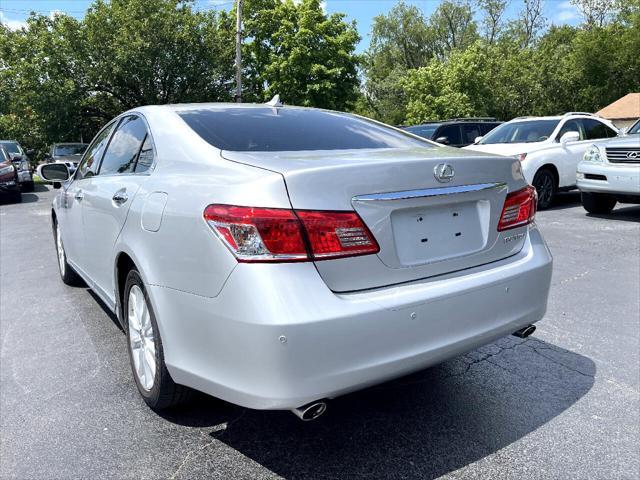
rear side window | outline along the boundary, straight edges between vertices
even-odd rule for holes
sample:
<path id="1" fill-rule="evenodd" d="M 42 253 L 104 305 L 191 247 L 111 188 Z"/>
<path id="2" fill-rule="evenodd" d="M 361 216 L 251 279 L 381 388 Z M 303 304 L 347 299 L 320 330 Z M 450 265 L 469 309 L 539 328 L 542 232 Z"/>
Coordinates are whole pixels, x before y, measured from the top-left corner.
<path id="1" fill-rule="evenodd" d="M 447 125 L 440 128 L 435 135 L 435 139 L 437 142 L 440 137 L 443 143 L 449 145 L 458 145 L 463 143 L 461 139 L 460 129 L 458 125 Z M 441 138 L 445 136 L 445 140 Z"/>
<path id="2" fill-rule="evenodd" d="M 328 111 L 287 107 L 281 108 L 249 108 L 206 109 L 178 111 L 178 115 L 199 135 L 210 144 L 222 150 L 237 151 L 296 151 L 424 147 L 432 147 L 429 143 L 413 137 L 400 131 L 352 115 Z"/>
<path id="3" fill-rule="evenodd" d="M 584 119 L 582 120 L 585 130 L 585 136 L 587 140 L 596 139 L 608 138 L 616 135 L 615 131 L 604 124 L 603 123 L 593 119 Z"/>
<path id="4" fill-rule="evenodd" d="M 111 133 L 116 123 L 112 123 L 97 135 L 86 151 L 84 156 L 79 165 L 75 178 L 77 180 L 95 175 L 97 171 L 101 157 Z"/>
<path id="5" fill-rule="evenodd" d="M 148 132 L 144 120 L 138 116 L 133 115 L 127 116 L 122 119 L 109 144 L 106 151 L 99 171 L 100 175 L 107 174 L 114 174 L 133 173 L 135 170 L 137 158 Z"/>

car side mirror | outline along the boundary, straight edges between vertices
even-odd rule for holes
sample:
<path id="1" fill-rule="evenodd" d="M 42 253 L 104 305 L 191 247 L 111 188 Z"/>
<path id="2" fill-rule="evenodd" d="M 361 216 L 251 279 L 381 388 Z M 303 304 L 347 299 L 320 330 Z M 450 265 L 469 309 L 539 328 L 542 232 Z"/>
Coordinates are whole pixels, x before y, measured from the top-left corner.
<path id="1" fill-rule="evenodd" d="M 440 136 L 442 137 L 438 137 L 435 141 L 442 144 L 448 145 L 449 143 L 448 137 L 444 136 Z"/>
<path id="2" fill-rule="evenodd" d="M 35 155 L 35 150 L 33 149 L 29 149 L 25 151 L 26 155 L 29 157 L 31 157 Z"/>
<path id="3" fill-rule="evenodd" d="M 474 140 L 474 144 L 476 144 L 484 137 L 482 136 L 477 136 Z"/>
<path id="4" fill-rule="evenodd" d="M 52 163 L 48 164 L 44 164 L 40 165 L 37 169 L 37 173 L 40 178 L 47 182 L 52 182 L 55 189 L 56 188 L 60 188 L 60 182 L 64 182 L 70 178 L 70 173 L 68 168 L 65 164 L 59 163 Z"/>
<path id="5" fill-rule="evenodd" d="M 562 135 L 560 139 L 560 143 L 564 145 L 565 144 L 569 142 L 575 142 L 580 140 L 580 136 L 578 132 L 574 131 L 569 131 Z"/>

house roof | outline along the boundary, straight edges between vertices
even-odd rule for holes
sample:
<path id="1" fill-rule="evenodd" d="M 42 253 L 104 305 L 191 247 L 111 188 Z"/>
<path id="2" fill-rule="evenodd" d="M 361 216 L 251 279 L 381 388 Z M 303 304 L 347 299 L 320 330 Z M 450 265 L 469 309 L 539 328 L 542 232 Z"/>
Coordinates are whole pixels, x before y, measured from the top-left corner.
<path id="1" fill-rule="evenodd" d="M 640 93 L 630 93 L 626 95 L 600 110 L 596 114 L 607 119 L 613 120 L 622 119 L 634 119 L 640 117 Z"/>

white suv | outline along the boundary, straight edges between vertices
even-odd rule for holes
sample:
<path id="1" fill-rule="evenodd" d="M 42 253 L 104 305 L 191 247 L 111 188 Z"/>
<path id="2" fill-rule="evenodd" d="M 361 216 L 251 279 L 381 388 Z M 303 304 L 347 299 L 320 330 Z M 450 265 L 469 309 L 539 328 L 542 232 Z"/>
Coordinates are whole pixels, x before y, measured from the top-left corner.
<path id="1" fill-rule="evenodd" d="M 518 157 L 521 162 L 526 180 L 534 186 L 538 193 L 538 208 L 544 209 L 550 206 L 557 191 L 576 188 L 576 168 L 588 148 L 598 141 L 617 136 L 618 130 L 612 123 L 593 114 L 571 112 L 562 116 L 544 117 L 522 117 L 514 119 L 499 126 L 483 137 L 476 138 L 476 143 L 464 148 L 484 152 Z"/>

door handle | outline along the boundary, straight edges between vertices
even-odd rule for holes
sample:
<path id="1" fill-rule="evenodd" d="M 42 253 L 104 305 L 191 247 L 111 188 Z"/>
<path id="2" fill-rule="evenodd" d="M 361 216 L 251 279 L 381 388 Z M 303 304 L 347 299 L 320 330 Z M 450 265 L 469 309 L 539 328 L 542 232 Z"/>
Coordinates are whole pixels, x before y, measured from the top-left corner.
<path id="1" fill-rule="evenodd" d="M 83 200 L 84 196 L 83 192 L 81 190 L 77 190 L 74 194 L 74 198 L 79 201 Z"/>
<path id="2" fill-rule="evenodd" d="M 112 199 L 114 203 L 118 206 L 119 206 L 127 202 L 128 198 L 128 196 L 125 191 L 118 191 L 113 195 Z"/>

